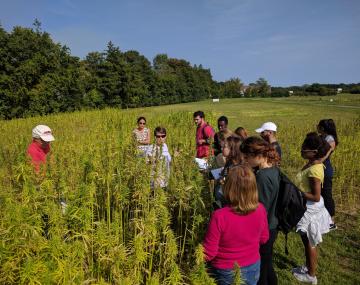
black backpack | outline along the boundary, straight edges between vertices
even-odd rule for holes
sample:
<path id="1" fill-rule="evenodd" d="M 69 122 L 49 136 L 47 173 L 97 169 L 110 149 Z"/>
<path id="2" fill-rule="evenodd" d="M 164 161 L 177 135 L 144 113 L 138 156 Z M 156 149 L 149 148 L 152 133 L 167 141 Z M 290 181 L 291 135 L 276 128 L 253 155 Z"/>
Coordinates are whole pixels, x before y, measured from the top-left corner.
<path id="1" fill-rule="evenodd" d="M 282 231 L 285 235 L 285 241 L 286 239 L 285 247 L 285 251 L 288 255 L 287 240 L 287 235 L 297 224 L 303 216 L 306 210 L 306 200 L 302 192 L 291 181 L 285 174 L 280 171 L 280 185 L 275 214 L 278 219 L 278 230 Z"/>

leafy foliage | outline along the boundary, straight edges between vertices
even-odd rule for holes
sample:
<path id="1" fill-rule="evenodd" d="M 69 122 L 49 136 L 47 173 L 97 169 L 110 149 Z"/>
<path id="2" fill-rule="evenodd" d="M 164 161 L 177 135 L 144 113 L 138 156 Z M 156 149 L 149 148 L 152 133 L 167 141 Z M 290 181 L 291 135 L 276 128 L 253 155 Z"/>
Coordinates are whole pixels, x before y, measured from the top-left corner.
<path id="1" fill-rule="evenodd" d="M 8 119 L 62 112 L 91 108 L 102 108 L 108 106 L 127 108 L 194 101 L 208 98 L 213 91 L 215 84 L 211 76 L 210 70 L 198 66 L 192 66 L 186 60 L 171 58 L 160 54 L 155 57 L 153 66 L 144 56 L 133 50 L 123 52 L 110 41 L 105 52 L 90 52 L 83 61 L 71 55 L 69 49 L 53 42 L 48 33 L 41 31 L 41 23 L 36 20 L 34 24 L 35 29 L 16 27 L 9 34 L 0 25 L 0 118 Z"/>

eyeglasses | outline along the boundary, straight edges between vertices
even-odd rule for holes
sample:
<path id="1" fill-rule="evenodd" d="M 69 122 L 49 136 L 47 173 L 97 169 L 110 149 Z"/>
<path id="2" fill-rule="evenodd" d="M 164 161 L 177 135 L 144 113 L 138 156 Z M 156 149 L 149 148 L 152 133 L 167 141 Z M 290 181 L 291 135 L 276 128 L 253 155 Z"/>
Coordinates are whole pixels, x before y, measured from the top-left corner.
<path id="1" fill-rule="evenodd" d="M 156 135 L 156 138 L 165 138 L 166 137 L 165 133 L 164 135 Z"/>
<path id="2" fill-rule="evenodd" d="M 139 125 L 146 125 L 146 122 L 139 122 Z"/>

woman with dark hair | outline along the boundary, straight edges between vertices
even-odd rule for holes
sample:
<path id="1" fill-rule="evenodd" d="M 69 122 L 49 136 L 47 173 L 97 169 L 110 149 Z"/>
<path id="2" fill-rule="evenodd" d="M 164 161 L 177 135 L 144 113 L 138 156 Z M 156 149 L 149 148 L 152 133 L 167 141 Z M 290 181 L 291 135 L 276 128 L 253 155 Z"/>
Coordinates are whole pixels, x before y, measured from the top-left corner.
<path id="1" fill-rule="evenodd" d="M 145 117 L 142 117 L 142 116 L 137 119 L 137 123 L 138 127 L 133 130 L 133 135 L 135 140 L 138 145 L 138 149 L 139 149 L 141 153 L 145 153 L 147 148 L 150 143 L 150 128 L 149 130 L 146 126 L 146 121 Z"/>
<path id="2" fill-rule="evenodd" d="M 334 222 L 335 208 L 335 204 L 332 195 L 332 188 L 333 168 L 330 159 L 331 154 L 333 153 L 338 144 L 338 140 L 336 128 L 334 121 L 331 119 L 323 119 L 318 123 L 317 128 L 318 132 L 329 144 L 331 148 L 327 155 L 323 158 L 323 162 L 325 166 L 324 175 L 324 181 L 322 185 L 321 192 L 321 196 L 323 197 L 325 206 L 332 218 L 332 221 L 330 225 L 330 229 L 335 229 L 337 228 Z"/>
<path id="3" fill-rule="evenodd" d="M 277 284 L 277 277 L 273 265 L 273 246 L 277 236 L 277 232 L 278 220 L 275 214 L 276 205 L 278 197 L 280 184 L 280 173 L 277 165 L 279 161 L 279 156 L 275 149 L 272 145 L 261 138 L 252 136 L 248 138 L 242 143 L 240 148 L 245 160 L 252 168 L 256 170 L 256 178 L 259 197 L 259 201 L 266 207 L 269 227 L 269 240 L 264 244 L 260 246 L 261 264 L 259 284 Z"/>
<path id="4" fill-rule="evenodd" d="M 240 266 L 241 278 L 247 285 L 255 285 L 259 277 L 260 266 L 259 245 L 267 241 L 269 236 L 266 212 L 265 208 L 258 200 L 258 194 L 255 177 L 252 170 L 246 166 L 240 165 L 230 169 L 224 188 L 224 193 L 225 197 L 229 203 L 226 207 L 213 212 L 203 244 L 206 261 L 209 263 L 209 269 L 211 276 L 215 279 L 217 284 L 226 285 L 233 284 L 234 274 L 233 268 L 236 262 Z"/>
<path id="5" fill-rule="evenodd" d="M 293 274 L 297 280 L 313 284 L 317 284 L 317 279 L 315 275 L 317 264 L 317 254 L 316 245 L 322 242 L 322 235 L 329 232 L 329 225 L 331 218 L 328 212 L 324 206 L 324 201 L 321 195 L 321 185 L 324 180 L 324 166 L 321 159 L 328 153 L 330 146 L 324 139 L 316 133 L 312 132 L 307 135 L 301 147 L 301 156 L 308 161 L 299 173 L 298 173 L 294 182 L 303 193 L 307 201 L 306 205 L 307 209 L 303 216 L 296 227 L 296 232 L 300 233 L 305 250 L 306 261 L 306 265 L 301 266 L 293 269 Z"/>

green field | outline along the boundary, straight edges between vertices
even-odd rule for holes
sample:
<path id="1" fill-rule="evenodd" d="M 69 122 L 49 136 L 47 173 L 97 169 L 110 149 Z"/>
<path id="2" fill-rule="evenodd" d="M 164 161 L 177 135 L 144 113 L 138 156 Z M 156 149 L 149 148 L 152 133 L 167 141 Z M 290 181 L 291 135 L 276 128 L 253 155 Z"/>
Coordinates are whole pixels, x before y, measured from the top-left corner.
<path id="1" fill-rule="evenodd" d="M 360 223 L 359 206 L 360 175 L 359 171 L 360 149 L 360 95 L 341 94 L 333 97 L 296 97 L 276 99 L 221 99 L 219 103 L 205 101 L 193 103 L 128 110 L 108 109 L 97 111 L 88 111 L 0 122 L 0 186 L 0 284 L 208 284 L 197 251 L 205 230 L 211 209 L 211 197 L 207 184 L 192 162 L 195 151 L 195 127 L 192 121 L 192 112 L 202 110 L 208 115 L 207 120 L 215 126 L 216 120 L 220 115 L 228 115 L 230 128 L 245 127 L 251 133 L 265 121 L 274 121 L 278 126 L 278 138 L 283 150 L 282 168 L 292 177 L 300 170 L 304 162 L 300 155 L 300 146 L 307 132 L 316 130 L 316 124 L 320 119 L 333 118 L 337 125 L 340 144 L 331 158 L 335 169 L 334 186 L 334 195 L 337 207 L 336 221 L 339 228 L 324 236 L 324 241 L 319 248 L 318 284 L 360 284 L 358 269 L 360 265 Z M 136 124 L 136 118 L 141 115 L 145 116 L 151 129 L 160 124 L 168 129 L 168 146 L 173 157 L 172 174 L 168 192 L 158 191 L 154 193 L 149 189 L 149 168 L 144 162 L 134 157 L 130 133 Z M 31 128 L 40 123 L 50 125 L 56 138 L 52 145 L 52 156 L 44 177 L 36 177 L 26 161 L 26 149 L 31 140 Z M 291 274 L 291 268 L 304 262 L 303 246 L 299 237 L 292 232 L 289 236 L 289 256 L 284 254 L 284 237 L 280 234 L 275 245 L 275 264 L 280 284 L 298 284 Z M 49 216 L 50 238 L 45 238 L 42 234 L 44 213 Z M 68 204 L 67 212 L 63 215 L 58 202 L 60 197 L 65 198 Z"/>

